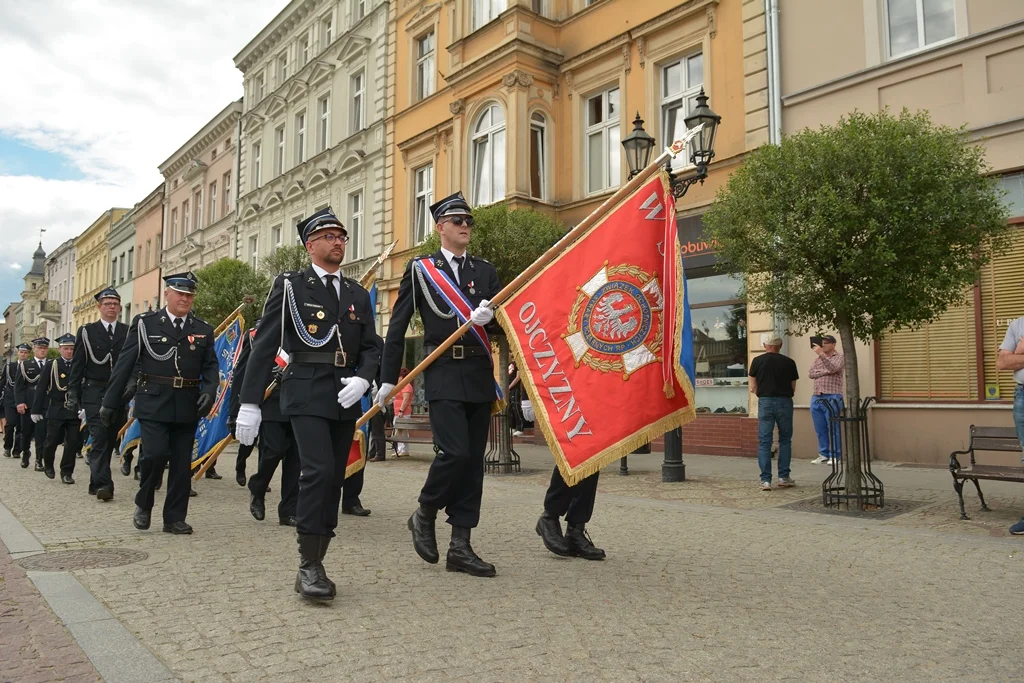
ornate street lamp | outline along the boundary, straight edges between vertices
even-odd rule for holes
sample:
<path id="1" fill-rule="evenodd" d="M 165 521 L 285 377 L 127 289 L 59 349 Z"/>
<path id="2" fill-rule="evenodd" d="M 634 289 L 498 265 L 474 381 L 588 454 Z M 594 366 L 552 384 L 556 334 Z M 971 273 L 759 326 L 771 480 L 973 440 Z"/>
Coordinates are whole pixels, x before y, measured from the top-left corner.
<path id="1" fill-rule="evenodd" d="M 682 198 L 690 186 L 698 182 L 702 183 L 707 176 L 709 164 L 714 157 L 714 146 L 717 128 L 722 118 L 707 106 L 708 98 L 702 89 L 696 98 L 697 106 L 684 120 L 687 129 L 692 129 L 700 124 L 705 125 L 692 141 L 693 151 L 690 160 L 694 168 L 679 178 L 673 173 L 671 159 L 666 164 L 673 195 L 677 198 Z M 629 179 L 633 178 L 647 166 L 656 141 L 643 128 L 643 121 L 637 112 L 633 131 L 622 141 L 629 169 Z M 685 480 L 685 466 L 682 456 L 682 432 L 679 427 L 664 434 L 664 460 L 662 466 L 662 478 L 664 482 L 677 482 Z M 619 468 L 621 474 L 629 474 L 624 457 Z"/>

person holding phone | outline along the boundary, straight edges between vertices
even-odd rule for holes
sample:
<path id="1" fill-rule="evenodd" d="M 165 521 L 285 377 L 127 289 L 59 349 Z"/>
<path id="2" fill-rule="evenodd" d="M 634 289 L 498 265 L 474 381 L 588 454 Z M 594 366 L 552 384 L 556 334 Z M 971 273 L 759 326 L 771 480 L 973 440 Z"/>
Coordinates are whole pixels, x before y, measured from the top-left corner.
<path id="1" fill-rule="evenodd" d="M 818 442 L 818 457 L 811 462 L 816 464 L 831 463 L 840 457 L 841 450 L 839 426 L 837 422 L 832 426 L 831 443 L 829 437 L 830 412 L 826 402 L 830 402 L 834 411 L 843 410 L 843 403 L 845 359 L 843 355 L 836 350 L 836 338 L 831 335 L 811 337 L 811 348 L 817 356 L 807 375 L 814 381 L 811 402 L 811 414 Z"/>

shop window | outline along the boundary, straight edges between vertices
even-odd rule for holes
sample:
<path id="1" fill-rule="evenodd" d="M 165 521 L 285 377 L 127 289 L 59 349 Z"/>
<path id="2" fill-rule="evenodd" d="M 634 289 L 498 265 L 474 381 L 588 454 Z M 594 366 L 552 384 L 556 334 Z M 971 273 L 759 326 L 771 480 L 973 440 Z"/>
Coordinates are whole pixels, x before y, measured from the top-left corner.
<path id="1" fill-rule="evenodd" d="M 747 307 L 742 295 L 743 276 L 728 274 L 712 274 L 704 276 L 688 276 L 688 287 L 694 343 L 695 369 L 695 402 L 697 413 L 746 414 L 748 410 L 747 339 Z"/>

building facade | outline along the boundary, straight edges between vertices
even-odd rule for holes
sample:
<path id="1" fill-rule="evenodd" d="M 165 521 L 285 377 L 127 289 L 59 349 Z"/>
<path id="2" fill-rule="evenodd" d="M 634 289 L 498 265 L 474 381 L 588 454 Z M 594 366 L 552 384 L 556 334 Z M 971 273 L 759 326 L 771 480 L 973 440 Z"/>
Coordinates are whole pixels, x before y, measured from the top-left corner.
<path id="1" fill-rule="evenodd" d="M 781 82 L 781 126 L 786 134 L 835 122 L 841 115 L 854 110 L 873 112 L 881 108 L 927 110 L 935 123 L 959 128 L 962 124 L 986 151 L 987 162 L 1006 195 L 1011 222 L 1019 232 L 1011 250 L 987 267 L 963 304 L 917 330 L 902 331 L 858 347 L 861 393 L 880 399 L 870 412 L 873 456 L 885 459 L 945 464 L 951 451 L 966 446 L 969 425 L 1011 426 L 1012 373 L 996 371 L 995 358 L 1009 322 L 1024 313 L 1024 103 L 1024 5 L 1014 0 L 941 0 L 909 2 L 894 0 L 784 0 L 779 14 Z M 809 380 L 798 383 L 795 448 L 813 454 L 813 432 L 807 412 L 811 386 Z M 806 339 L 796 338 L 790 344 L 791 354 L 805 373 L 812 359 Z M 817 31 L 821 22 L 844 27 L 843 31 Z M 1006 464 L 1020 460 L 1007 454 Z"/>
<path id="2" fill-rule="evenodd" d="M 124 208 L 111 208 L 104 212 L 82 233 L 75 240 L 76 261 L 75 266 L 75 296 L 72 317 L 75 331 L 83 324 L 99 319 L 94 296 L 108 285 L 110 274 L 110 253 L 108 238 L 111 228 L 128 210 Z"/>
<path id="3" fill-rule="evenodd" d="M 238 237 L 234 256 L 258 268 L 260 258 L 281 246 L 297 244 L 296 221 L 329 205 L 347 227 L 349 239 L 343 273 L 357 278 L 382 249 L 384 230 L 384 99 L 386 79 L 386 38 L 388 3 L 383 0 L 292 0 L 234 59 L 244 77 L 244 90 L 239 169 Z"/>
<path id="4" fill-rule="evenodd" d="M 136 244 L 134 277 L 131 299 L 127 299 L 122 292 L 122 301 L 130 302 L 133 315 L 149 311 L 159 307 L 163 289 L 160 264 L 162 259 L 164 206 L 164 185 L 160 184 L 145 199 L 135 205 L 131 212 Z"/>
<path id="5" fill-rule="evenodd" d="M 76 333 L 73 322 L 75 262 L 75 252 L 74 239 L 70 239 L 51 252 L 46 262 L 46 276 L 47 296 L 41 307 L 42 315 L 47 321 L 47 338 L 54 339 L 65 333 Z"/>
<path id="6" fill-rule="evenodd" d="M 238 122 L 241 109 L 241 102 L 231 102 L 158 168 L 164 177 L 163 243 L 161 269 L 167 273 L 194 271 L 233 254 L 235 210 L 234 197 L 238 143 Z"/>
<path id="7" fill-rule="evenodd" d="M 123 322 L 130 323 L 132 316 L 132 304 L 134 273 L 136 260 L 135 227 L 133 219 L 133 210 L 129 210 L 112 226 L 108 236 L 110 273 L 109 286 L 116 288 L 121 298 L 122 306 L 121 314 L 119 319 Z"/>
<path id="8" fill-rule="evenodd" d="M 579 223 L 627 180 L 628 170 L 621 146 L 638 112 L 660 149 L 679 136 L 702 88 L 723 120 L 718 132 L 714 159 L 705 184 L 692 187 L 678 203 L 680 227 L 700 234 L 699 216 L 747 151 L 768 141 L 764 30 L 757 39 L 744 22 L 764 0 L 690 0 L 683 2 L 566 0 L 446 3 L 401 0 L 389 23 L 391 50 L 388 85 L 388 159 L 385 180 L 385 242 L 400 242 L 379 283 L 385 318 L 395 297 L 404 265 L 434 227 L 427 208 L 434 201 L 460 189 L 475 207 L 505 200 L 514 208 L 529 207 L 552 214 L 568 227 Z M 683 430 L 688 451 L 747 454 L 756 449 L 756 420 L 749 419 L 746 371 L 749 318 L 739 289 L 743 279 L 719 274 L 712 258 L 688 263 L 698 359 L 698 420 Z M 689 161 L 680 159 L 675 170 L 682 170 Z"/>
<path id="9" fill-rule="evenodd" d="M 46 275 L 46 253 L 40 243 L 33 255 L 32 265 L 29 271 L 24 277 L 24 288 L 21 294 L 22 298 L 21 321 L 20 325 L 22 340 L 30 340 L 47 335 L 47 321 L 43 316 L 43 312 L 47 298 Z"/>
<path id="10" fill-rule="evenodd" d="M 4 311 L 4 353 L 9 361 L 15 354 L 16 347 L 23 341 L 22 330 L 22 301 L 12 302 Z"/>

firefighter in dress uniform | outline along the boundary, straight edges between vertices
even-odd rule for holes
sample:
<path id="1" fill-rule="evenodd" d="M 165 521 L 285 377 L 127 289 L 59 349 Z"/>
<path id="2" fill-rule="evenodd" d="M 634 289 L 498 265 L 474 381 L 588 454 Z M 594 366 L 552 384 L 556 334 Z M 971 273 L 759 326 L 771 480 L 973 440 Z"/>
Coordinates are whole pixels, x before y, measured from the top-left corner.
<path id="1" fill-rule="evenodd" d="M 155 489 L 165 467 L 168 471 L 166 496 L 163 509 L 163 531 L 174 534 L 191 534 L 193 530 L 186 522 L 190 492 L 191 457 L 198 423 L 212 408 L 219 383 L 219 372 L 213 328 L 191 312 L 197 283 L 195 275 L 188 271 L 164 277 L 166 307 L 157 311 L 140 314 L 133 321 L 103 397 L 100 418 L 104 425 L 110 426 L 114 418 L 124 407 L 124 392 L 134 370 L 138 370 L 134 414 L 139 423 L 145 457 L 140 459 L 140 487 L 135 500 L 134 527 L 144 530 L 150 526 Z"/>
<path id="2" fill-rule="evenodd" d="M 34 421 L 31 415 L 38 383 L 46 363 L 46 357 L 50 342 L 49 338 L 41 337 L 33 340 L 33 358 L 19 362 L 19 367 L 15 380 L 15 401 L 21 427 L 22 468 L 28 468 L 31 457 L 31 446 L 34 439 L 36 450 L 35 470 L 40 472 L 44 471 L 42 456 L 46 428 L 45 419 Z"/>
<path id="3" fill-rule="evenodd" d="M 439 561 L 434 525 L 437 511 L 445 508 L 453 532 L 446 560 L 446 569 L 478 576 L 495 576 L 495 567 L 479 558 L 470 546 L 470 532 L 479 522 L 484 473 L 484 457 L 488 436 L 492 406 L 497 397 L 489 347 L 485 349 L 469 332 L 425 370 L 425 390 L 434 442 L 438 449 L 419 497 L 419 507 L 408 520 L 416 553 L 429 564 Z M 441 250 L 425 257 L 452 280 L 474 309 L 470 315 L 474 324 L 484 326 L 492 322 L 493 312 L 486 304 L 502 288 L 496 270 L 490 263 L 466 253 L 473 224 L 471 210 L 460 191 L 430 206 L 441 242 Z M 461 326 L 454 312 L 428 284 L 420 269 L 410 262 L 404 273 L 392 313 L 383 356 L 382 383 L 376 399 L 383 410 L 396 383 L 405 353 L 405 333 L 415 309 L 422 316 L 425 352 L 429 354 Z"/>
<path id="4" fill-rule="evenodd" d="M 81 446 L 80 430 L 81 424 L 78 411 L 69 407 L 68 394 L 68 384 L 71 376 L 72 358 L 76 341 L 74 335 L 66 334 L 57 339 L 60 357 L 47 361 L 39 381 L 32 410 L 32 420 L 39 426 L 45 419 L 46 429 L 42 458 L 46 476 L 52 480 L 56 476 L 54 468 L 56 448 L 63 443 L 63 450 L 60 466 L 61 481 L 65 484 L 74 484 L 73 473 L 77 454 Z"/>
<path id="5" fill-rule="evenodd" d="M 20 416 L 16 408 L 15 393 L 16 379 L 19 373 L 20 362 L 27 360 L 31 352 L 31 348 L 29 344 L 24 343 L 17 346 L 17 359 L 5 364 L 3 376 L 3 406 L 5 421 L 3 449 L 5 457 L 21 458 L 21 437 Z"/>
<path id="6" fill-rule="evenodd" d="M 300 561 L 294 590 L 309 600 L 332 600 L 337 590 L 326 574 L 323 561 L 337 525 L 348 456 L 360 410 L 360 399 L 377 373 L 380 355 L 375 342 L 374 318 L 368 292 L 352 280 L 340 276 L 348 237 L 346 228 L 328 207 L 298 222 L 297 231 L 313 263 L 303 271 L 279 274 L 266 303 L 241 389 L 235 435 L 242 444 L 252 444 L 257 437 L 262 419 L 260 405 L 271 379 L 273 364 L 280 348 L 287 356 L 280 392 L 280 409 L 289 419 L 300 457 L 299 492 L 297 506 L 297 536 Z"/>
<path id="7" fill-rule="evenodd" d="M 107 426 L 99 418 L 104 394 L 128 334 L 128 326 L 117 320 L 122 310 L 120 294 L 113 288 L 105 288 L 94 296 L 101 319 L 81 326 L 77 331 L 68 394 L 68 407 L 73 410 L 83 410 L 91 443 L 88 461 L 90 469 L 89 495 L 95 495 L 99 501 L 112 500 L 114 487 L 110 466 L 111 454 L 116 442 L 118 433 L 126 420 L 127 406 L 135 390 L 134 382 L 127 383 L 127 395 L 120 401 L 125 407 L 116 412 Z"/>

